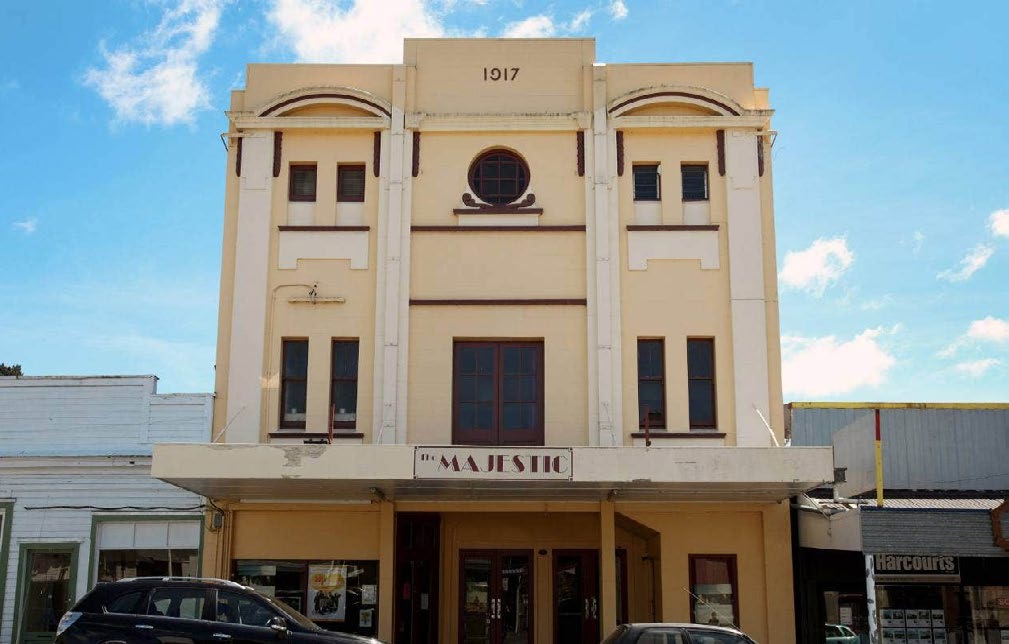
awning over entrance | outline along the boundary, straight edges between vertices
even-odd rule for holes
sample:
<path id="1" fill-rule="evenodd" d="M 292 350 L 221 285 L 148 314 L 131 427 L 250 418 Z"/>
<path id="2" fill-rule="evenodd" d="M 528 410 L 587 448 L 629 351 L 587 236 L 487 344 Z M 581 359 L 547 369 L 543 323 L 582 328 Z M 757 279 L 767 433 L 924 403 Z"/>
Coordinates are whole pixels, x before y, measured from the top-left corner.
<path id="1" fill-rule="evenodd" d="M 625 500 L 768 502 L 782 500 L 832 480 L 833 465 L 830 447 L 774 448 L 721 447 L 649 448 L 637 447 L 523 447 L 503 448 L 391 445 L 160 444 L 154 450 L 152 477 L 214 499 L 274 500 L 369 500 L 377 497 L 402 500 L 597 500 L 614 497 Z"/>

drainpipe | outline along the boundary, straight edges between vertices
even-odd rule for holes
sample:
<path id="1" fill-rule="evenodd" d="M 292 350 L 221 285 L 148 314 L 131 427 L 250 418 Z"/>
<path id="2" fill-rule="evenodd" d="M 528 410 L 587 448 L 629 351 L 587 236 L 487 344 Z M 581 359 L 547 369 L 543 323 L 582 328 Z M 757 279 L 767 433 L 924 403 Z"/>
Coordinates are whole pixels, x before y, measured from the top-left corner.
<path id="1" fill-rule="evenodd" d="M 865 555 L 866 603 L 867 601 L 867 614 L 869 629 L 869 638 L 870 644 L 879 644 L 880 639 L 875 587 L 874 568 L 874 559 L 873 555 Z M 878 409 L 877 411 L 877 420 L 878 418 Z"/>

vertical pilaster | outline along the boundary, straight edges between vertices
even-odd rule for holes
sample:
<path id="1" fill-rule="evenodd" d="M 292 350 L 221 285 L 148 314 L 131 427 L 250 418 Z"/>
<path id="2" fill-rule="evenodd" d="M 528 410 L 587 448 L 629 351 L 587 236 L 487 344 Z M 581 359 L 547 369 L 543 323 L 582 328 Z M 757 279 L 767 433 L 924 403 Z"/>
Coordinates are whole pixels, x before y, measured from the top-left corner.
<path id="1" fill-rule="evenodd" d="M 264 372 L 264 353 L 268 295 L 267 291 L 272 187 L 273 132 L 254 132 L 244 137 L 238 203 L 234 280 L 229 357 L 225 443 L 256 443 L 260 441 L 261 410 Z"/>
<path id="2" fill-rule="evenodd" d="M 616 591 L 617 587 L 616 572 L 615 523 L 615 511 L 613 502 L 608 500 L 600 503 L 600 607 L 599 621 L 601 633 L 604 637 L 614 630 L 617 624 L 617 606 Z"/>
<path id="3" fill-rule="evenodd" d="M 760 192 L 754 132 L 731 130 L 725 133 L 726 181 L 728 219 L 728 233 L 736 435 L 737 446 L 770 446 L 770 435 L 760 416 L 770 418 L 769 399 L 767 330 Z"/>
<path id="4" fill-rule="evenodd" d="M 594 335 L 589 337 L 589 350 L 595 364 L 595 391 L 597 422 L 590 433 L 590 445 L 620 446 L 623 441 L 621 412 L 620 359 L 619 244 L 619 218 L 614 187 L 616 178 L 615 156 L 612 149 L 615 145 L 608 123 L 606 66 L 596 64 L 593 68 L 593 109 L 591 151 L 592 157 L 593 202 L 592 241 L 587 260 L 590 266 L 590 279 L 594 284 L 594 316 Z"/>
<path id="5" fill-rule="evenodd" d="M 393 502 L 383 500 L 380 504 L 380 551 L 379 574 L 379 595 L 378 638 L 389 643 L 393 640 L 393 619 L 395 595 L 394 589 L 395 523 L 395 507 Z"/>
<path id="6" fill-rule="evenodd" d="M 761 513 L 762 525 L 762 539 L 764 547 L 764 572 L 766 599 L 765 606 L 767 629 L 766 641 L 784 644 L 792 644 L 796 641 L 794 612 L 795 608 L 792 569 L 791 527 L 788 503 L 781 503 L 767 506 Z"/>

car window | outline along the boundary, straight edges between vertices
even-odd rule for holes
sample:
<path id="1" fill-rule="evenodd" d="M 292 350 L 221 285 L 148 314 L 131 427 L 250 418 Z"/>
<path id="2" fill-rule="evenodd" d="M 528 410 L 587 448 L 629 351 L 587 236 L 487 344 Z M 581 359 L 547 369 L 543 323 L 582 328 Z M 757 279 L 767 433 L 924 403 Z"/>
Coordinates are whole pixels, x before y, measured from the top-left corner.
<path id="1" fill-rule="evenodd" d="M 227 591 L 218 591 L 216 618 L 219 622 L 237 623 L 256 626 L 267 626 L 271 618 L 276 617 L 277 613 L 270 608 L 264 603 L 253 597 Z"/>
<path id="2" fill-rule="evenodd" d="M 850 637 L 855 636 L 855 633 L 849 628 L 845 626 L 839 626 L 839 630 L 841 631 L 842 635 Z"/>
<path id="3" fill-rule="evenodd" d="M 148 608 L 148 614 L 187 619 L 202 619 L 207 591 L 201 588 L 171 587 L 169 588 L 156 588 L 152 593 Z"/>
<path id="4" fill-rule="evenodd" d="M 620 625 L 604 640 L 602 644 L 615 644 L 628 629 L 627 625 Z"/>
<path id="5" fill-rule="evenodd" d="M 636 640 L 637 644 L 687 644 L 686 638 L 682 630 L 678 629 L 660 628 L 648 628 Z"/>
<path id="6" fill-rule="evenodd" d="M 839 629 L 835 626 L 831 625 L 825 625 L 825 632 L 827 637 L 836 637 L 840 635 Z"/>
<path id="7" fill-rule="evenodd" d="M 136 614 L 140 611 L 140 602 L 144 595 L 144 591 L 134 591 L 113 598 L 105 604 L 104 609 L 106 613 L 129 614 Z"/>
<path id="8" fill-rule="evenodd" d="M 690 636 L 691 644 L 750 644 L 748 639 L 730 633 L 701 629 L 688 629 Z"/>

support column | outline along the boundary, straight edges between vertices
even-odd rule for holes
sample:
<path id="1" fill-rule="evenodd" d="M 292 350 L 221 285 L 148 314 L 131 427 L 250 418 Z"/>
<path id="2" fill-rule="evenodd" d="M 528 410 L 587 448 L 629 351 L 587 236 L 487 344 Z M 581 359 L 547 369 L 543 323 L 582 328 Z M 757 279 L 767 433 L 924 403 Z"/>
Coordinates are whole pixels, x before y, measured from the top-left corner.
<path id="1" fill-rule="evenodd" d="M 391 642 L 393 638 L 393 619 L 395 595 L 394 591 L 395 523 L 395 506 L 393 502 L 383 500 L 380 504 L 380 545 L 379 580 L 379 609 L 378 638 L 383 641 Z"/>
<path id="2" fill-rule="evenodd" d="M 761 512 L 764 555 L 765 612 L 767 623 L 766 641 L 787 644 L 791 644 L 796 641 L 794 613 L 795 609 L 792 568 L 791 527 L 788 503 L 781 503 L 768 506 Z"/>
<path id="3" fill-rule="evenodd" d="M 880 628 L 878 616 L 874 572 L 874 555 L 865 555 L 865 572 L 866 584 L 867 616 L 869 628 L 869 638 L 870 644 L 877 644 L 881 641 L 880 636 Z"/>
<path id="4" fill-rule="evenodd" d="M 766 305 L 764 286 L 764 270 L 760 190 L 754 132 L 731 130 L 726 132 L 725 141 L 729 261 L 736 432 L 737 446 L 771 446 L 771 436 L 760 417 L 770 418 Z"/>
<path id="5" fill-rule="evenodd" d="M 256 131 L 243 138 L 238 208 L 228 373 L 226 418 L 223 424 L 227 428 L 224 443 L 259 443 L 264 383 L 264 352 L 267 317 L 267 295 L 272 184 L 273 132 Z"/>
<path id="6" fill-rule="evenodd" d="M 600 505 L 600 609 L 599 620 L 601 636 L 605 637 L 617 627 L 617 597 L 615 525 L 615 510 L 613 501 L 602 501 Z"/>

